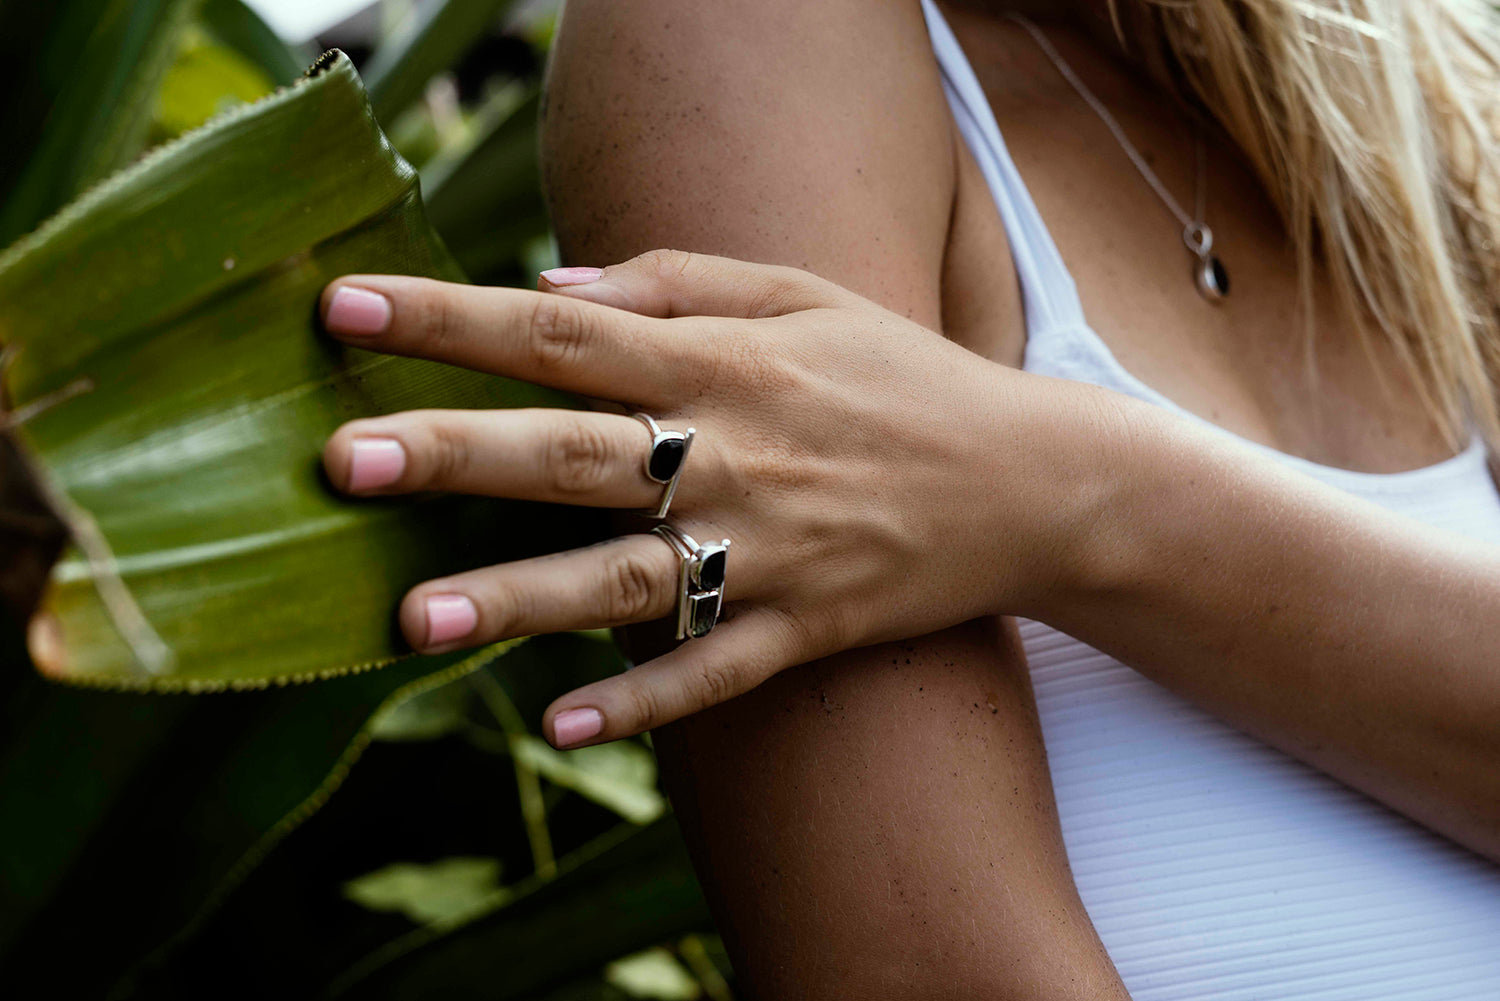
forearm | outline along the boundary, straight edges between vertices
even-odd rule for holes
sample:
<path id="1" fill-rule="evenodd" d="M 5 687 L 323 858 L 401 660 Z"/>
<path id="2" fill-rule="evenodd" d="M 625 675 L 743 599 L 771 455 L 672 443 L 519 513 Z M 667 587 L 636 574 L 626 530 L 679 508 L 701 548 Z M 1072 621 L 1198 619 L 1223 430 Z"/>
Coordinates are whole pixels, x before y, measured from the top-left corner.
<path id="1" fill-rule="evenodd" d="M 764 999 L 824 998 L 935 999 L 1122 999 L 1127 996 L 1084 912 L 1068 873 L 1025 667 L 1014 632 L 988 620 L 909 642 L 865 648 L 786 672 L 745 696 L 657 732 L 655 741 L 685 833 L 703 865 L 702 877 L 748 997 Z"/>
<path id="2" fill-rule="evenodd" d="M 1432 529 L 1306 478 L 1237 443 L 1136 401 L 1116 400 L 1101 408 L 1090 401 L 1089 445 L 1074 444 L 1093 459 L 1072 468 L 1087 506 L 1070 514 L 1079 524 L 1076 569 L 1036 616 L 1098 647 L 1239 726 L 1490 857 L 1500 859 L 1500 550 Z"/>

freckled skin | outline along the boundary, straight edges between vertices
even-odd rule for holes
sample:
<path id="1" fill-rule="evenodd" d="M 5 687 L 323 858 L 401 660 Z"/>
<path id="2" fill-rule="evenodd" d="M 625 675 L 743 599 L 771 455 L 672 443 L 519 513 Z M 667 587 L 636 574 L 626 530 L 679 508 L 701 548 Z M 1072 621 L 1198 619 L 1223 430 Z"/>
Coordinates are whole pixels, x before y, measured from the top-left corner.
<path id="1" fill-rule="evenodd" d="M 748 998 L 1121 998 L 1125 994 L 1083 911 L 1066 867 L 1028 678 L 1013 627 L 991 620 L 907 642 L 854 651 L 780 674 L 749 694 L 654 732 L 654 740 L 685 835 Z M 544 176 L 566 264 L 600 266 L 661 246 L 806 267 L 993 357 L 1019 352 L 1019 295 L 1012 280 L 1003 234 L 975 223 L 974 167 L 959 156 L 917 3 L 686 0 L 570 0 L 555 47 L 543 128 Z M 954 265 L 954 250 L 986 256 L 984 273 Z"/>

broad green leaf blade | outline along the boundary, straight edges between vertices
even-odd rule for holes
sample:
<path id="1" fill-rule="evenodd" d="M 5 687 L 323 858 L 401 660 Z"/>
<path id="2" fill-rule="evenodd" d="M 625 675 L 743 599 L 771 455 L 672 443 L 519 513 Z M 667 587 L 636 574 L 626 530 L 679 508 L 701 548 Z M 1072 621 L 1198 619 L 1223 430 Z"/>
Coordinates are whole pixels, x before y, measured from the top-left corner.
<path id="1" fill-rule="evenodd" d="M 493 913 L 443 934 L 441 928 L 422 929 L 375 954 L 330 989 L 329 996 L 365 999 L 397 999 L 415 997 L 521 999 L 561 985 L 616 958 L 685 933 L 711 927 L 706 905 L 672 817 L 667 817 L 641 828 L 627 828 L 561 861 L 559 877 L 516 887 L 515 896 Z"/>
<path id="2" fill-rule="evenodd" d="M 65 32 L 75 37 L 88 30 L 81 48 L 52 56 L 66 55 L 66 75 L 58 83 L 41 132 L 28 150 L 26 164 L 0 202 L 0 247 L 10 243 L 87 188 L 132 160 L 140 151 L 148 136 L 156 92 L 174 57 L 178 36 L 193 16 L 200 0 L 110 0 L 90 5 L 67 4 Z M 93 19 L 83 24 L 77 18 L 91 15 Z M 8 34 L 14 27 L 7 21 L 4 29 Z"/>
<path id="3" fill-rule="evenodd" d="M 378 48 L 363 69 L 376 117 L 383 124 L 390 124 L 398 113 L 422 95 L 426 82 L 435 75 L 450 68 L 514 0 L 433 0 L 429 3 L 415 5 L 387 42 Z"/>
<path id="4" fill-rule="evenodd" d="M 199 23 L 222 44 L 231 49 L 262 70 L 276 85 L 283 86 L 294 82 L 317 54 L 285 43 L 243 0 L 204 0 L 199 16 Z"/>
<path id="5" fill-rule="evenodd" d="M 316 297 L 329 279 L 351 271 L 402 272 L 453 278 L 458 274 L 423 218 L 415 174 L 383 140 L 349 59 L 331 52 L 299 84 L 193 132 L 95 189 L 0 258 L 0 339 L 15 355 L 5 379 L 15 416 L 10 429 L 78 544 L 54 569 L 43 615 L 32 619 L 33 657 L 54 676 L 82 682 L 162 689 L 237 686 L 324 676 L 388 662 L 401 654 L 392 611 L 405 589 L 432 576 L 577 544 L 597 522 L 544 507 L 457 496 L 354 501 L 338 497 L 322 480 L 319 454 L 327 435 L 349 418 L 420 406 L 483 407 L 568 404 L 559 394 L 491 376 L 343 347 L 316 330 Z"/>
<path id="6" fill-rule="evenodd" d="M 423 172 L 428 217 L 462 267 L 475 281 L 489 282 L 515 276 L 526 242 L 548 234 L 548 214 L 541 193 L 537 138 L 539 96 L 535 94 L 503 115 L 475 123 L 481 134 L 474 144 L 458 156 L 434 161 Z"/>

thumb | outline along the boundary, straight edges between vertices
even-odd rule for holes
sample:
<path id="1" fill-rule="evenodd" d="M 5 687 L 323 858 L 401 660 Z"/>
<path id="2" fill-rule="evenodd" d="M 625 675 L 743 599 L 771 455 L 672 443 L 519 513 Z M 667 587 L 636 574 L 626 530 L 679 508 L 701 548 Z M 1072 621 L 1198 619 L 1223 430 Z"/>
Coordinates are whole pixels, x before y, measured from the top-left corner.
<path id="1" fill-rule="evenodd" d="M 843 304 L 854 294 L 808 272 L 795 268 L 755 264 L 733 259 L 673 250 L 655 250 L 605 269 L 576 267 L 552 269 L 539 274 L 538 289 L 584 299 L 654 317 L 704 316 L 759 318 Z"/>

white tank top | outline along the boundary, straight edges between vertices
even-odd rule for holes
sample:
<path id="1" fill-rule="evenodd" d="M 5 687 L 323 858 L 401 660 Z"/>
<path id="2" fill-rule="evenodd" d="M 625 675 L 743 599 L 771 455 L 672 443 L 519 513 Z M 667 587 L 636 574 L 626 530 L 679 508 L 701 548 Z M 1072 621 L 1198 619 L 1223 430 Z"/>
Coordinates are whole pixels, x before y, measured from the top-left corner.
<path id="1" fill-rule="evenodd" d="M 1087 911 L 1134 1001 L 1500 1001 L 1500 869 L 1332 778 L 1240 732 L 1097 650 L 1038 622 L 1021 622 L 1068 859 Z M 954 117 L 992 192 L 1009 239 L 1023 297 L 1027 327 L 1025 370 L 1096 384 L 1151 402 L 1205 424 L 1128 373 L 1086 323 L 1075 286 L 1004 145 L 985 95 L 955 38 L 931 0 L 921 0 Z M 1463 453 L 1436 465 L 1398 474 L 1368 474 L 1324 466 L 1254 445 L 1290 467 L 1415 519 L 1500 544 L 1500 501 L 1478 435 Z"/>

